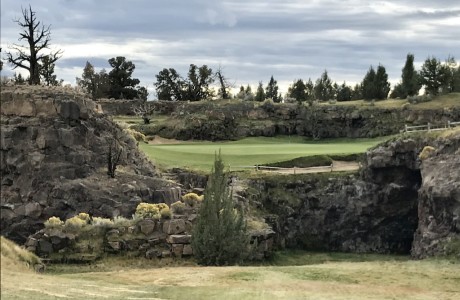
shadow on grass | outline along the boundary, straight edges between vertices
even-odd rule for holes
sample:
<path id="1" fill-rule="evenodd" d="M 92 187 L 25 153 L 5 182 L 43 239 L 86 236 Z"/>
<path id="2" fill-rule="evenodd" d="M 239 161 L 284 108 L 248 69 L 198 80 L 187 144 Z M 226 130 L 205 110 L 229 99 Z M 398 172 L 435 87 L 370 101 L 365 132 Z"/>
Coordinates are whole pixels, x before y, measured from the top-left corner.
<path id="1" fill-rule="evenodd" d="M 322 264 L 330 262 L 354 262 L 395 261 L 407 261 L 411 260 L 410 255 L 380 254 L 366 254 L 334 252 L 310 252 L 302 250 L 282 250 L 274 253 L 270 259 L 260 264 L 264 266 L 296 266 L 307 265 Z"/>

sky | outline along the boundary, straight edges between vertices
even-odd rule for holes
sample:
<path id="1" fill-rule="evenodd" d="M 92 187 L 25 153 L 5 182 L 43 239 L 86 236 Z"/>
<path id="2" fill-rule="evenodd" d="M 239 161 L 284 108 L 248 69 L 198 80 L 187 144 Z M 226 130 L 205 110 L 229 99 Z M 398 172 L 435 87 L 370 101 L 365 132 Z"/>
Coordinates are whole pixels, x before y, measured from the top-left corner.
<path id="1" fill-rule="evenodd" d="M 434 56 L 443 61 L 450 55 L 460 60 L 460 0 L 402 0 L 398 1 L 324 0 L 303 1 L 299 0 L 223 0 L 28 0 L 1 0 L 1 34 L 2 60 L 9 44 L 18 43 L 20 28 L 13 20 L 21 17 L 21 8 L 31 5 L 39 21 L 51 26 L 51 49 L 63 49 L 63 57 L 56 62 L 55 74 L 74 86 L 76 77 L 80 77 L 87 60 L 97 69 L 111 70 L 108 61 L 111 57 L 124 56 L 136 65 L 133 77 L 140 79 L 142 85 L 148 88 L 151 99 L 155 98 L 154 91 L 155 76 L 164 68 L 174 68 L 185 77 L 190 64 L 201 65 L 205 64 L 215 70 L 220 66 L 224 75 L 237 87 L 250 84 L 254 91 L 260 80 L 265 86 L 272 75 L 278 82 L 281 92 L 285 93 L 295 79 L 315 80 L 326 70 L 333 81 L 340 83 L 345 81 L 351 85 L 361 81 L 371 65 L 376 67 L 381 63 L 386 69 L 391 83 L 395 85 L 400 79 L 407 53 L 415 54 L 415 67 L 419 68 L 427 57 Z M 10 66 L 5 66 L 2 76 L 14 74 Z"/>

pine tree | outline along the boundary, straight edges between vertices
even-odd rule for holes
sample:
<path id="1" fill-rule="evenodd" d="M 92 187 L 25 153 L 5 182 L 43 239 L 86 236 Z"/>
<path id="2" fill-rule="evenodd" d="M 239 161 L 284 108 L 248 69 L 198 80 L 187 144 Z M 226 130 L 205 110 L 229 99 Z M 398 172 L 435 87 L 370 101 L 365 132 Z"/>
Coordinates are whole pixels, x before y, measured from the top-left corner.
<path id="1" fill-rule="evenodd" d="M 351 100 L 358 100 L 363 99 L 362 92 L 362 85 L 360 84 L 356 84 L 353 89 L 352 92 Z"/>
<path id="2" fill-rule="evenodd" d="M 215 159 L 213 172 L 210 176 L 204 195 L 204 200 L 200 207 L 198 220 L 193 229 L 191 242 L 195 257 L 200 265 L 231 265 L 240 262 L 244 257 L 247 252 L 249 239 L 247 235 L 246 224 L 241 210 L 235 209 L 232 197 L 232 193 L 228 186 L 228 177 L 224 172 L 224 164 L 220 152 Z"/>
<path id="3" fill-rule="evenodd" d="M 321 76 L 321 77 L 317 79 L 314 89 L 316 99 L 323 101 L 326 101 L 334 98 L 334 93 L 332 81 L 329 77 L 326 69 Z"/>
<path id="4" fill-rule="evenodd" d="M 42 62 L 42 63 L 39 68 L 39 75 L 43 77 L 43 81 L 46 85 L 51 86 L 56 86 L 60 85 L 63 81 L 64 80 L 57 81 L 57 77 L 54 73 L 55 64 L 53 63 L 51 58 L 48 55 L 43 57 Z"/>
<path id="5" fill-rule="evenodd" d="M 281 100 L 281 98 L 279 94 L 278 93 L 278 87 L 276 79 L 275 81 L 272 75 L 266 89 L 266 98 L 270 98 L 276 103 L 280 102 Z"/>
<path id="6" fill-rule="evenodd" d="M 437 95 L 441 90 L 441 88 L 444 84 L 446 75 L 443 67 L 438 59 L 434 57 L 428 57 L 425 61 L 420 72 L 421 77 L 421 81 L 425 88 L 427 94 Z"/>
<path id="7" fill-rule="evenodd" d="M 263 83 L 260 81 L 258 86 L 254 100 L 260 102 L 261 102 L 265 100 L 265 94 L 263 86 Z"/>
<path id="8" fill-rule="evenodd" d="M 362 95 L 365 100 L 371 100 L 375 99 L 380 100 L 387 99 L 390 88 L 390 84 L 388 81 L 388 76 L 384 67 L 379 64 L 376 72 L 372 66 L 371 66 L 369 70 L 365 76 L 362 83 Z"/>
<path id="9" fill-rule="evenodd" d="M 390 84 L 388 81 L 388 76 L 386 72 L 386 70 L 383 66 L 379 64 L 376 74 L 375 79 L 375 98 L 379 100 L 382 100 L 387 99 L 388 95 L 390 91 Z"/>
<path id="10" fill-rule="evenodd" d="M 337 93 L 337 101 L 347 101 L 351 100 L 352 96 L 352 91 L 351 87 L 347 86 L 345 80 L 342 85 L 338 86 Z"/>
<path id="11" fill-rule="evenodd" d="M 376 74 L 374 68 L 371 66 L 364 78 L 362 84 L 362 93 L 363 99 L 368 100 L 370 100 L 375 99 L 376 92 L 374 91 L 376 90 L 375 85 L 375 80 Z"/>
<path id="12" fill-rule="evenodd" d="M 298 103 L 302 103 L 303 102 L 307 99 L 306 86 L 302 79 L 299 79 L 294 81 L 293 85 L 289 88 L 288 93 L 288 97 L 294 98 Z"/>
<path id="13" fill-rule="evenodd" d="M 402 94 L 397 97 L 405 98 L 408 96 L 412 96 L 417 95 L 421 87 L 419 75 L 416 71 L 413 64 L 414 60 L 414 55 L 409 53 L 406 58 L 406 63 L 402 70 L 402 78 L 400 90 L 395 88 L 394 90 L 401 92 L 402 90 Z"/>

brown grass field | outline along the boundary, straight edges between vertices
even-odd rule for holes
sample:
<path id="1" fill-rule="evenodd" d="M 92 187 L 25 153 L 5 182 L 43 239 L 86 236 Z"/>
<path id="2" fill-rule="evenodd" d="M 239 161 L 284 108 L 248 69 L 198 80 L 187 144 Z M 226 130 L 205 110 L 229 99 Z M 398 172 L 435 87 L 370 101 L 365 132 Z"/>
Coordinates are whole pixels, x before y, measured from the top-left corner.
<path id="1" fill-rule="evenodd" d="M 160 264 L 156 261 L 150 261 L 143 259 L 112 258 L 90 265 L 51 265 L 43 275 L 26 268 L 23 264 L 2 255 L 1 274 L 1 299 L 195 299 L 391 299 L 460 299 L 460 263 L 446 260 L 435 260 L 413 261 L 406 257 L 373 255 L 304 253 L 299 253 L 284 260 L 281 264 L 256 266 L 210 267 L 196 266 L 193 262 Z"/>

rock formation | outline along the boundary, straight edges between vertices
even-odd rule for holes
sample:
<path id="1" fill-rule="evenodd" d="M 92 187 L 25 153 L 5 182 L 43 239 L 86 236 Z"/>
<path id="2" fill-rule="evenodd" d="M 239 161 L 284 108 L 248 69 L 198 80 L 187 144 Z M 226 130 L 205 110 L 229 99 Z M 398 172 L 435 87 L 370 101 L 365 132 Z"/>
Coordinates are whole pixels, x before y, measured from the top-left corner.
<path id="1" fill-rule="evenodd" d="M 263 177 L 250 180 L 247 188 L 243 195 L 251 199 L 252 205 L 268 212 L 265 218 L 277 234 L 276 243 L 282 247 L 298 247 L 302 249 L 355 252 L 400 253 L 411 253 L 413 257 L 418 258 L 442 254 L 460 255 L 460 131 L 445 138 L 438 138 L 427 136 L 401 137 L 369 151 L 363 164 L 361 174 L 329 174 Z M 419 154 L 425 146 L 431 146 L 437 150 L 429 157 L 423 160 L 419 160 Z"/>
<path id="2" fill-rule="evenodd" d="M 8 86 L 1 89 L 1 142 L 0 146 L 1 202 L 1 234 L 20 242 L 24 242 L 28 235 L 34 233 L 43 227 L 43 222 L 51 216 L 55 216 L 65 219 L 79 212 L 87 212 L 94 216 L 111 217 L 118 215 L 131 216 L 137 204 L 142 200 L 152 202 L 164 202 L 165 199 L 154 199 L 155 190 L 167 190 L 174 187 L 159 177 L 154 167 L 136 147 L 136 141 L 113 122 L 106 115 L 98 113 L 96 104 L 84 95 L 70 88 L 26 86 Z M 107 153 L 110 144 L 122 154 L 114 179 L 107 176 Z M 174 194 L 178 193 L 156 193 L 155 195 Z"/>
<path id="3" fill-rule="evenodd" d="M 352 137 L 350 138 L 384 136 L 397 133 L 404 128 L 404 125 L 425 125 L 429 122 L 435 125 L 445 125 L 449 121 L 455 121 L 460 120 L 460 107 L 441 109 L 418 109 L 416 105 L 409 105 L 404 108 L 384 108 L 372 106 L 339 106 L 317 105 L 309 107 L 292 104 L 282 104 L 264 103 L 260 105 L 251 101 L 222 103 L 210 101 L 203 101 L 190 103 L 179 102 L 157 103 L 157 110 L 171 118 L 154 126 L 136 125 L 135 129 L 147 135 L 159 135 L 166 138 L 173 138 L 183 140 L 195 139 L 202 140 L 230 140 L 253 136 L 295 135 L 318 138 Z M 115 111 L 112 107 L 108 110 Z"/>

